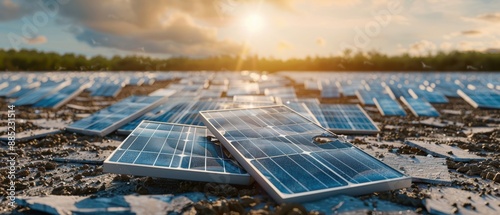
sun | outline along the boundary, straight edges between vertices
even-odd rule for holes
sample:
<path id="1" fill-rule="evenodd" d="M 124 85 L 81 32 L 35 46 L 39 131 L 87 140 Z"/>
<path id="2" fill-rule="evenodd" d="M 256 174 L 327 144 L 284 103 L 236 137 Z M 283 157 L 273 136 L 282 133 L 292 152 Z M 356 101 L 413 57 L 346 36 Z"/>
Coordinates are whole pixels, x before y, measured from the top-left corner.
<path id="1" fill-rule="evenodd" d="M 255 33 L 260 31 L 264 28 L 265 24 L 265 20 L 264 19 L 261 15 L 257 14 L 251 14 L 247 16 L 244 21 L 244 25 L 247 31 L 251 33 Z"/>

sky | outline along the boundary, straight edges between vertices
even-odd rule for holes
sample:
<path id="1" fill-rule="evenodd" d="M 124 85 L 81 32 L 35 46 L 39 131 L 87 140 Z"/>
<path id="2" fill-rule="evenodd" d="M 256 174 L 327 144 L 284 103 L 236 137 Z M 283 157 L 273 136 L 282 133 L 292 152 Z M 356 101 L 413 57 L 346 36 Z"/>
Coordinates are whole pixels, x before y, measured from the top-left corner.
<path id="1" fill-rule="evenodd" d="M 88 56 L 141 55 L 162 58 L 175 56 L 202 57 L 218 55 L 254 55 L 282 59 L 337 55 L 341 55 L 346 48 L 355 51 L 376 51 L 391 55 L 406 53 L 417 55 L 455 50 L 500 51 L 500 1 L 496 0 L 272 0 L 67 0 L 0 0 L 0 49 L 32 49 L 62 53 L 74 53 Z"/>

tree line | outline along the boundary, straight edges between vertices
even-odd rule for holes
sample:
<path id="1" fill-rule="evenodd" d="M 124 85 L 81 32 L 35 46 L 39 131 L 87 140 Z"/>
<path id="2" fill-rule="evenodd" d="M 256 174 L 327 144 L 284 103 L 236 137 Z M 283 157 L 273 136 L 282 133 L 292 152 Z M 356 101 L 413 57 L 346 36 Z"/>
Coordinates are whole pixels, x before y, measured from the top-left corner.
<path id="1" fill-rule="evenodd" d="M 234 55 L 226 55 L 201 58 L 175 57 L 161 59 L 142 56 L 117 56 L 111 57 L 95 56 L 89 58 L 83 55 L 71 54 L 60 54 L 52 52 L 43 52 L 35 50 L 0 50 L 0 71 L 172 71 L 205 70 L 209 71 L 234 70 L 252 70 L 273 72 L 278 71 L 500 71 L 500 53 L 489 53 L 474 51 L 458 52 L 460 51 L 440 52 L 423 56 L 412 56 L 408 54 L 388 55 L 374 51 L 364 52 L 353 52 L 346 49 L 341 56 L 318 56 L 301 58 L 281 59 L 261 57 L 256 55 L 240 58 Z"/>

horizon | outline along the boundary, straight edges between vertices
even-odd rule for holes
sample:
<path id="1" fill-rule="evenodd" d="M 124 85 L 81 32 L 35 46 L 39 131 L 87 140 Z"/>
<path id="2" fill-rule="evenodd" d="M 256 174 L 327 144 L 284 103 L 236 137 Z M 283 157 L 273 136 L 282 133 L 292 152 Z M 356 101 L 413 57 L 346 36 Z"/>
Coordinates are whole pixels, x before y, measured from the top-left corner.
<path id="1" fill-rule="evenodd" d="M 0 34 L 4 39 L 0 40 L 0 50 L 25 49 L 62 54 L 71 53 L 89 58 L 100 55 L 109 58 L 115 56 L 138 56 L 162 59 L 173 57 L 201 58 L 224 55 L 244 57 L 257 55 L 262 58 L 272 58 L 281 60 L 298 59 L 313 57 L 341 56 L 345 49 L 350 49 L 354 53 L 375 51 L 392 57 L 407 53 L 413 56 L 425 56 L 439 52 L 470 51 L 493 53 L 500 51 L 499 31 L 500 19 L 500 2 L 488 0 L 477 1 L 411 0 L 340 0 L 332 2 L 321 0 L 308 1 L 302 0 L 259 1 L 253 0 L 238 1 L 234 0 L 186 1 L 175 0 L 159 1 L 108 1 L 104 2 L 75 0 L 51 0 L 32 2 L 21 0 L 0 0 Z"/>

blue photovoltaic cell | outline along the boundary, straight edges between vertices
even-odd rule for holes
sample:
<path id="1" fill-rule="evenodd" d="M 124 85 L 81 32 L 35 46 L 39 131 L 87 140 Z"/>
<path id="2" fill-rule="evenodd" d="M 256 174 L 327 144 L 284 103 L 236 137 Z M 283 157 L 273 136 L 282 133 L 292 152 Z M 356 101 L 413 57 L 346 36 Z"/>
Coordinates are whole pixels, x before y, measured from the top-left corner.
<path id="1" fill-rule="evenodd" d="M 207 127 L 164 123 L 149 121 L 143 121 L 135 129 L 110 156 L 104 163 L 103 167 L 105 172 L 177 179 L 223 183 L 242 184 L 249 184 L 251 181 L 251 177 L 238 163 L 226 156 L 223 147 L 209 140 Z"/>
<path id="2" fill-rule="evenodd" d="M 64 101 L 68 101 L 74 96 L 75 96 L 83 90 L 82 85 L 81 85 L 77 83 L 65 87 L 60 90 L 59 91 L 45 97 L 33 105 L 35 107 L 56 108 L 60 107 L 63 103 Z"/>
<path id="3" fill-rule="evenodd" d="M 447 103 L 449 102 L 445 95 L 441 93 L 436 91 L 430 92 L 426 90 L 416 89 L 409 89 L 409 93 L 411 94 L 413 98 L 420 98 L 425 100 L 431 103 Z"/>
<path id="4" fill-rule="evenodd" d="M 437 117 L 440 115 L 438 111 L 428 102 L 426 100 L 420 99 L 408 98 L 400 97 L 401 101 L 411 110 L 414 115 L 418 117 L 422 116 L 427 117 Z"/>
<path id="5" fill-rule="evenodd" d="M 20 90 L 21 88 L 21 86 L 17 84 L 13 83 L 11 84 L 10 84 L 6 87 L 0 90 L 0 97 L 4 97 L 12 94 Z"/>
<path id="6" fill-rule="evenodd" d="M 273 106 L 257 108 L 210 111 L 201 112 L 207 127 L 250 174 L 277 202 L 294 202 L 309 201 L 340 193 L 348 193 L 354 195 L 405 187 L 410 185 L 411 179 L 381 162 L 341 139 L 332 133 L 284 106 Z"/>
<path id="7" fill-rule="evenodd" d="M 318 124 L 320 124 L 319 122 L 311 111 L 306 104 L 302 102 L 290 101 L 284 101 L 283 104 L 300 114 L 310 120 Z"/>
<path id="8" fill-rule="evenodd" d="M 104 136 L 108 134 L 148 111 L 156 107 L 164 101 L 166 97 L 156 96 L 131 96 L 95 113 L 88 117 L 75 122 L 67 127 L 67 130 L 87 134 Z"/>
<path id="9" fill-rule="evenodd" d="M 478 90 L 474 91 L 470 90 L 458 90 L 457 92 L 459 96 L 460 96 L 475 108 L 483 108 L 496 109 L 500 109 L 500 93 L 496 92 L 492 90 Z"/>
<path id="10" fill-rule="evenodd" d="M 69 83 L 65 82 L 65 83 L 50 84 L 49 86 L 45 86 L 32 90 L 18 98 L 13 104 L 14 105 L 19 106 L 28 105 L 32 105 L 36 103 L 51 94 L 55 92 L 56 92 L 63 87 L 68 85 Z"/>
<path id="11" fill-rule="evenodd" d="M 356 95 L 359 101 L 364 105 L 375 105 L 373 98 L 391 99 L 391 97 L 383 92 L 379 91 L 373 91 L 361 90 L 357 90 L 356 93 Z"/>
<path id="12" fill-rule="evenodd" d="M 329 84 L 331 85 L 323 85 L 321 91 L 321 98 L 340 98 L 340 91 L 337 86 L 333 85 Z"/>
<path id="13" fill-rule="evenodd" d="M 399 103 L 397 101 L 390 99 L 385 99 L 375 98 L 373 99 L 380 113 L 384 116 L 406 116 L 406 113 Z"/>
<path id="14" fill-rule="evenodd" d="M 359 105 L 349 104 L 322 104 L 320 105 L 326 124 L 322 126 L 328 128 L 335 133 L 344 134 L 371 134 L 379 132 L 379 130 L 370 117 L 363 110 Z"/>
<path id="15" fill-rule="evenodd" d="M 116 97 L 121 90 L 122 88 L 121 84 L 106 84 L 102 85 L 90 94 L 92 95 L 90 96 L 97 97 Z"/>

